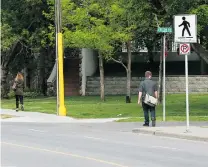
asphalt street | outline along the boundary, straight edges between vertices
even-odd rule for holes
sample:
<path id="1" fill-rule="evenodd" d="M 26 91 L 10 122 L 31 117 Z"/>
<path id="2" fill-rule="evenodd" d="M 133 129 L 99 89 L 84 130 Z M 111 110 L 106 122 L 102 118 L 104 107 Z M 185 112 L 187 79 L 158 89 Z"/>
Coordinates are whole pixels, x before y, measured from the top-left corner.
<path id="1" fill-rule="evenodd" d="M 132 133 L 132 129 L 139 126 L 136 124 L 114 123 L 61 123 L 52 124 L 51 123 L 6 123 L 1 122 L 1 166 L 4 167 L 74 167 L 144 167 L 208 167 L 208 143 L 160 137 Z"/>

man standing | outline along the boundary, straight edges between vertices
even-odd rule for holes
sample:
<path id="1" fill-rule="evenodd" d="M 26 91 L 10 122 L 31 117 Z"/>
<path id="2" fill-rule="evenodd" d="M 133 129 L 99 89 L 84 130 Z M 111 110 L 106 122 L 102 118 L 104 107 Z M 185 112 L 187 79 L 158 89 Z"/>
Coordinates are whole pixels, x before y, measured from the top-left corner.
<path id="1" fill-rule="evenodd" d="M 156 82 L 152 80 L 152 73 L 150 71 L 146 71 L 145 74 L 145 80 L 141 82 L 139 89 L 138 102 L 138 104 L 142 104 L 143 110 L 144 112 L 145 122 L 143 126 L 149 126 L 149 110 L 151 114 L 152 126 L 155 127 L 156 123 L 156 117 L 155 110 L 155 106 L 151 106 L 145 103 L 144 104 L 144 100 L 146 93 L 150 95 L 151 96 L 155 97 L 157 100 L 158 96 L 157 82 L 156 84 Z"/>

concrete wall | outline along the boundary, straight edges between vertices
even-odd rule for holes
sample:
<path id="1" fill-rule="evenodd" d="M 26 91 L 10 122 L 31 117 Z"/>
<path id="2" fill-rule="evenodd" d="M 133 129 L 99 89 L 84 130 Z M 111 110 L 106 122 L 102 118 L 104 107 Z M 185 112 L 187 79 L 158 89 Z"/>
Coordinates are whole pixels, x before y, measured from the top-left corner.
<path id="1" fill-rule="evenodd" d="M 106 77 L 105 80 L 105 94 L 108 95 L 125 95 L 126 93 L 126 77 Z M 208 93 L 208 76 L 189 76 L 189 89 L 190 93 L 198 93 L 196 92 L 204 93 Z M 178 76 L 172 77 L 168 76 L 167 78 L 166 76 L 166 92 L 169 93 L 185 93 L 185 76 Z M 88 77 L 87 80 L 86 95 L 99 95 L 100 93 L 100 78 L 98 77 Z M 143 78 L 139 77 L 132 77 L 131 89 L 131 93 L 134 95 L 138 93 L 138 87 Z M 158 78 L 152 78 L 157 81 L 158 81 Z"/>
<path id="2" fill-rule="evenodd" d="M 96 71 L 98 65 L 97 60 L 97 56 L 95 52 L 91 49 L 84 48 L 82 49 L 81 58 L 81 77 L 82 81 L 81 86 L 81 95 L 85 96 L 85 92 L 86 88 L 87 77 L 90 76 L 94 75 L 94 74 Z"/>
<path id="3" fill-rule="evenodd" d="M 97 60 L 98 59 L 96 54 L 95 51 L 94 51 L 91 49 L 83 48 L 82 51 L 82 55 L 83 59 L 82 60 L 82 64 L 84 64 L 83 72 L 85 72 L 85 75 L 88 76 L 92 76 L 96 71 L 98 65 Z"/>
<path id="4" fill-rule="evenodd" d="M 98 57 L 96 53 L 96 52 L 91 49 L 83 48 L 82 51 L 81 57 L 82 61 L 80 71 L 80 76 L 82 81 L 81 85 L 81 89 L 80 94 L 84 96 L 87 94 L 99 94 L 99 89 L 99 80 L 94 82 L 96 82 L 96 84 L 94 85 L 90 83 L 92 83 L 91 80 L 87 79 L 94 75 L 97 69 L 98 65 Z M 146 52 L 141 52 L 137 53 L 132 53 L 132 63 L 137 62 L 147 62 L 148 58 L 148 53 Z M 173 62 L 171 61 L 178 62 L 176 61 L 184 62 L 185 60 L 185 56 L 179 56 L 178 57 L 177 52 L 169 52 L 167 57 L 166 60 L 168 62 Z M 199 57 L 193 52 L 188 58 L 189 61 L 195 61 L 199 62 L 201 61 Z M 160 58 L 160 52 L 155 52 L 154 61 L 159 62 Z M 127 81 L 122 81 L 121 89 L 125 89 L 125 83 Z M 127 53 L 121 53 L 122 56 L 127 56 Z M 95 88 L 95 91 L 91 92 L 91 88 Z M 111 89 L 109 93 L 111 94 L 113 90 L 111 92 Z M 119 92 L 121 93 L 123 91 L 118 91 L 119 94 Z M 108 82 L 107 84 L 107 90 L 108 88 Z M 95 79 L 96 81 L 96 78 L 92 78 Z M 120 84 L 119 82 L 118 85 Z"/>
<path id="5" fill-rule="evenodd" d="M 140 52 L 138 53 L 132 53 L 132 62 L 146 62 L 148 59 L 148 53 L 146 52 Z M 176 52 L 169 52 L 167 57 L 166 60 L 167 62 L 176 61 L 185 61 L 185 56 L 178 56 Z M 188 58 L 189 61 L 200 61 L 200 59 L 197 54 L 193 52 L 193 53 L 190 54 Z M 159 62 L 160 60 L 160 52 L 155 52 L 154 55 L 154 61 Z M 127 53 L 121 53 L 122 56 L 127 56 Z"/>

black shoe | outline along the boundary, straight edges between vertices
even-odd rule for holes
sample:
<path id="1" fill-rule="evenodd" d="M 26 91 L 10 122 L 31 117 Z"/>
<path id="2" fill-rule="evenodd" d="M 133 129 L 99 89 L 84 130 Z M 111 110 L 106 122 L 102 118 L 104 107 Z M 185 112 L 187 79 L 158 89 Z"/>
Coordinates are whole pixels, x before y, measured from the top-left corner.
<path id="1" fill-rule="evenodd" d="M 149 127 L 149 124 L 145 124 L 147 123 L 143 124 L 143 126 Z"/>
<path id="2" fill-rule="evenodd" d="M 20 109 L 16 108 L 16 112 L 18 112 L 18 110 Z"/>
<path id="3" fill-rule="evenodd" d="M 156 125 L 156 121 L 152 121 L 152 127 L 155 127 Z"/>

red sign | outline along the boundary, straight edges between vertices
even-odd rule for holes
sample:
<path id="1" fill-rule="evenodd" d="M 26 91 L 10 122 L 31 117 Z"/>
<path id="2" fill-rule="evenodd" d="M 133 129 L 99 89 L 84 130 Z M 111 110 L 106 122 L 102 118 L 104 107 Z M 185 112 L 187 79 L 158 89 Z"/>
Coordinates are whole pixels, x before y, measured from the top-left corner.
<path id="1" fill-rule="evenodd" d="M 180 55 L 186 55 L 190 54 L 190 44 L 180 44 Z"/>

